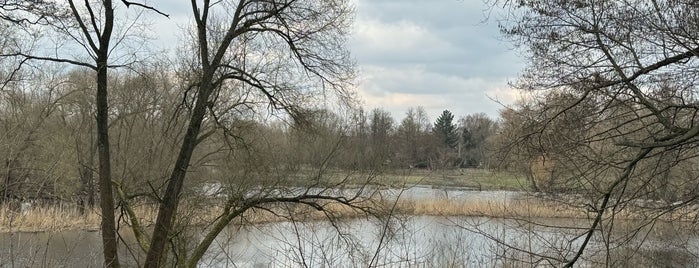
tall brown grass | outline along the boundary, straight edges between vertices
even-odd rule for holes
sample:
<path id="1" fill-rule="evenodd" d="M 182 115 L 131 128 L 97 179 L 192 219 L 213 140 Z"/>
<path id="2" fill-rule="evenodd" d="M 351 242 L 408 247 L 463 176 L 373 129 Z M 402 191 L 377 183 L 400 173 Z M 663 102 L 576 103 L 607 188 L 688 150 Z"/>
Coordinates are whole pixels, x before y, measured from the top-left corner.
<path id="1" fill-rule="evenodd" d="M 408 214 L 421 215 L 446 216 L 476 216 L 499 217 L 517 217 L 540 218 L 583 218 L 587 216 L 585 212 L 573 207 L 534 199 L 526 199 L 509 201 L 477 200 L 462 201 L 454 200 L 439 199 L 437 200 L 411 201 L 400 202 L 399 207 Z"/>
<path id="2" fill-rule="evenodd" d="M 407 215 L 454 216 L 480 216 L 500 218 L 572 218 L 587 219 L 594 217 L 593 213 L 583 208 L 536 198 L 524 198 L 522 199 L 497 201 L 491 200 L 454 200 L 444 199 L 422 200 L 401 200 L 397 202 L 389 200 L 373 200 L 361 205 L 370 209 L 374 212 Z M 51 205 L 37 206 L 21 211 L 8 205 L 0 205 L 0 232 L 22 232 L 55 231 L 73 229 L 98 230 L 101 216 L 96 209 L 81 213 L 77 207 L 69 205 Z M 255 224 L 280 221 L 312 221 L 323 220 L 330 216 L 334 218 L 353 218 L 368 215 L 363 211 L 333 203 L 324 204 L 324 212 L 305 205 L 279 205 L 263 209 L 250 209 L 233 223 Z M 654 217 L 663 220 L 674 220 L 691 221 L 697 217 L 697 211 L 684 209 L 669 212 L 662 210 L 627 208 L 615 212 L 616 217 L 622 219 L 646 219 Z M 179 218 L 180 224 L 195 226 L 205 226 L 216 220 L 220 215 L 222 207 L 217 205 L 201 206 L 185 202 L 181 205 L 182 211 Z M 142 226 L 147 227 L 153 225 L 157 211 L 157 206 L 153 204 L 134 205 L 134 210 Z M 115 216 L 123 225 L 129 223 L 125 213 Z"/>
<path id="3" fill-rule="evenodd" d="M 14 207 L 10 204 L 4 204 L 0 206 L 0 232 L 30 232 L 54 230 L 77 229 L 96 230 L 100 222 L 100 216 L 96 210 L 90 210 L 82 214 L 76 206 L 51 205 L 43 205 L 35 206 L 21 210 Z"/>

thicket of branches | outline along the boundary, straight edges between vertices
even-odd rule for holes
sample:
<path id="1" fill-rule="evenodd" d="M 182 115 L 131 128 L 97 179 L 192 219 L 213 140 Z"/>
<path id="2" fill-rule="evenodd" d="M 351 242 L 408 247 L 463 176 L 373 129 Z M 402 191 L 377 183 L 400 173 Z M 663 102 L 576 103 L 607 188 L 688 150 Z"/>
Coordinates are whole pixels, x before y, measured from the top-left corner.
<path id="1" fill-rule="evenodd" d="M 608 0 L 585 1 L 501 1 L 511 12 L 502 25 L 504 34 L 525 51 L 530 64 L 515 85 L 531 93 L 530 98 L 503 113 L 503 134 L 509 142 L 505 146 L 512 168 L 529 172 L 534 189 L 566 194 L 574 205 L 587 207 L 592 213 L 590 227 L 580 234 L 577 249 L 554 259 L 561 265 L 571 267 L 584 256 L 590 241 L 602 240 L 613 249 L 630 234 L 613 235 L 615 215 L 624 208 L 651 204 L 660 210 L 639 220 L 639 227 L 651 224 L 661 215 L 695 204 L 699 188 L 699 133 L 697 93 L 697 78 L 699 47 L 697 17 L 699 7 L 695 1 L 668 1 L 656 0 L 639 2 Z"/>

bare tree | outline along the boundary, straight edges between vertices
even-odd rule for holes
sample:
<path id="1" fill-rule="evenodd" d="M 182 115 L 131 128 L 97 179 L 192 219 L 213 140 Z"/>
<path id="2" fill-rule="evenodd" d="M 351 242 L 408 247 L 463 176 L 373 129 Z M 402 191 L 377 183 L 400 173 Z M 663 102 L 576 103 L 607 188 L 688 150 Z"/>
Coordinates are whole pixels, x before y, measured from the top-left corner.
<path id="1" fill-rule="evenodd" d="M 114 6 L 111 0 L 97 2 L 85 1 L 81 7 L 72 0 L 65 3 L 38 0 L 36 1 L 10 1 L 0 5 L 1 15 L 5 22 L 27 33 L 25 41 L 34 46 L 15 42 L 13 47 L 2 52 L 2 57 L 19 59 L 17 70 L 27 63 L 33 61 L 47 61 L 89 68 L 95 71 L 96 87 L 96 110 L 97 142 L 99 166 L 100 207 L 102 211 L 102 234 L 105 262 L 108 267 L 119 267 L 117 251 L 116 227 L 114 219 L 114 202 L 112 192 L 108 122 L 109 115 L 108 96 L 108 68 L 116 66 L 108 60 L 114 49 L 112 42 L 115 23 Z M 83 56 L 61 55 L 57 52 L 50 53 L 52 47 L 56 52 L 62 44 L 52 42 L 41 38 L 44 30 L 57 34 L 56 40 L 70 41 L 70 45 L 83 49 Z M 117 35 L 121 33 L 123 38 L 128 29 L 117 29 Z M 121 1 L 128 6 L 131 2 Z M 128 64 L 128 60 L 120 65 Z"/>
<path id="2" fill-rule="evenodd" d="M 636 201 L 655 198 L 657 191 L 675 191 L 677 195 L 659 213 L 645 219 L 652 222 L 661 215 L 693 203 L 697 196 L 696 170 L 678 171 L 697 160 L 699 132 L 696 79 L 699 45 L 697 38 L 699 6 L 695 1 L 672 1 L 654 0 L 641 3 L 611 0 L 585 1 L 499 1 L 513 11 L 503 25 L 504 33 L 517 45 L 526 49 L 530 64 L 516 85 L 523 89 L 543 92 L 534 96 L 538 101 L 531 113 L 523 114 L 530 126 L 519 138 L 538 148 L 539 155 L 554 163 L 553 178 L 559 182 L 555 190 L 584 194 L 585 198 L 573 203 L 584 203 L 594 214 L 590 228 L 580 235 L 580 247 L 565 256 L 564 266 L 571 267 L 581 259 L 596 233 L 611 245 L 615 216 Z M 674 184 L 658 183 L 661 174 L 684 173 Z M 655 188 L 660 184 L 673 188 Z"/>
<path id="3" fill-rule="evenodd" d="M 194 150 L 202 138 L 201 131 L 203 123 L 220 121 L 229 109 L 221 109 L 225 104 L 223 96 L 231 90 L 247 90 L 252 98 L 273 109 L 285 111 L 295 119 L 302 119 L 303 109 L 298 105 L 302 103 L 298 98 L 305 88 L 326 88 L 335 92 L 343 99 L 346 95 L 346 86 L 353 74 L 353 66 L 344 47 L 345 35 L 350 19 L 351 9 L 346 1 L 212 1 L 206 0 L 202 2 L 192 1 L 195 35 L 194 46 L 198 52 L 191 71 L 194 75 L 192 85 L 195 95 L 186 134 L 162 199 L 145 264 L 146 267 L 159 267 L 163 260 L 166 245 L 170 238 L 185 178 Z M 248 209 L 269 202 L 287 202 L 308 203 L 307 198 L 322 198 L 318 196 L 302 196 L 288 199 L 280 198 L 262 199 L 243 203 L 241 207 L 227 207 L 210 232 L 195 250 L 187 265 L 193 267 L 217 235 L 232 220 Z"/>
<path id="4" fill-rule="evenodd" d="M 174 228 L 185 177 L 190 168 L 196 169 L 200 163 L 212 162 L 210 155 L 220 156 L 219 152 L 234 155 L 241 119 L 264 110 L 298 122 L 306 122 L 308 111 L 316 110 L 318 102 L 333 98 L 343 102 L 351 99 L 349 86 L 354 74 L 354 65 L 344 45 L 352 10 L 347 1 L 192 1 L 194 24 L 193 58 L 182 62 L 179 77 L 185 95 L 171 120 L 180 120 L 183 114 L 189 117 L 176 159 L 164 194 L 154 193 L 161 206 L 150 241 L 143 237 L 136 220 L 132 222 L 136 231 L 140 233 L 139 244 L 147 253 L 145 267 L 157 267 L 163 265 L 166 243 L 175 241 Z M 133 63 L 139 60 L 138 54 L 125 53 L 120 62 L 110 62 L 110 55 L 123 52 L 111 42 L 116 35 L 124 35 L 130 29 L 119 29 L 113 1 L 87 2 L 81 5 L 71 0 L 65 4 L 39 1 L 7 3 L 2 14 L 9 26 L 26 31 L 25 39 L 34 42 L 16 42 L 2 53 L 3 59 L 14 59 L 16 66 L 8 75 L 8 84 L 16 73 L 32 62 L 49 62 L 70 64 L 95 71 L 96 84 L 97 152 L 99 163 L 99 182 L 105 264 L 110 267 L 119 267 L 112 187 L 115 183 L 119 199 L 131 220 L 138 218 L 128 208 L 129 193 L 124 192 L 123 180 L 132 175 L 122 171 L 134 163 L 120 157 L 134 148 L 130 134 L 142 120 L 129 114 L 148 117 L 155 114 L 147 108 L 152 104 L 143 99 L 129 101 L 129 95 L 120 96 L 109 107 L 107 85 L 119 84 L 118 76 L 108 76 L 108 68 L 127 66 L 135 70 Z M 337 203 L 356 208 L 357 197 L 307 191 L 284 196 L 260 195 L 241 200 L 231 195 L 205 237 L 191 252 L 190 256 L 178 255 L 175 261 L 186 261 L 187 266 L 195 266 L 216 236 L 234 219 L 251 209 L 269 210 L 276 203 L 302 204 L 332 214 L 325 207 L 327 203 Z M 58 33 L 48 37 L 71 41 L 70 45 L 84 49 L 84 55 L 60 54 L 56 40 L 44 39 L 39 33 Z M 117 180 L 112 179 L 112 159 L 109 134 L 110 127 L 115 127 L 119 136 L 112 139 L 120 149 L 115 166 L 122 172 Z M 122 1 L 127 7 L 133 5 L 159 13 L 157 9 L 138 3 Z M 163 118 L 164 110 L 157 110 L 154 118 Z M 328 165 L 321 165 L 319 174 L 327 170 Z M 202 152 L 201 148 L 214 150 L 213 154 Z M 129 77 L 128 82 L 140 80 Z M 335 148 L 328 157 L 336 154 Z"/>
<path id="5" fill-rule="evenodd" d="M 493 151 L 494 148 L 488 148 L 489 144 L 488 143 L 489 138 L 495 134 L 497 130 L 497 123 L 491 119 L 484 113 L 474 113 L 461 118 L 459 121 L 459 130 L 460 134 L 458 146 L 459 146 L 459 156 L 461 159 L 462 166 L 477 167 L 488 167 L 488 163 L 484 163 L 487 159 L 488 151 Z"/>
<path id="6" fill-rule="evenodd" d="M 396 138 L 399 148 L 399 153 L 398 157 L 405 167 L 420 167 L 425 168 L 429 166 L 430 150 L 434 144 L 432 138 L 433 136 L 429 133 L 431 129 L 429 120 L 423 107 L 411 108 L 406 112 L 406 117 L 402 120 L 397 129 L 396 134 Z"/>
<path id="7" fill-rule="evenodd" d="M 394 123 L 390 113 L 382 109 L 376 108 L 371 111 L 370 116 L 369 137 L 371 144 L 371 150 L 370 158 L 372 163 L 380 165 L 384 165 L 390 162 L 393 157 L 392 152 L 394 147 L 391 138 L 394 133 Z"/>

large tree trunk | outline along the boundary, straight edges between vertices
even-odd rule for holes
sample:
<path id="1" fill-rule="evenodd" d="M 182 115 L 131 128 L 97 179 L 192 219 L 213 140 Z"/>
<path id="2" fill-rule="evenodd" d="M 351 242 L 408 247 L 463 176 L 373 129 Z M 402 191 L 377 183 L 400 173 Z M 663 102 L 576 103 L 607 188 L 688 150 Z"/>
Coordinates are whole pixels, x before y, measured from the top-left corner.
<path id="1" fill-rule="evenodd" d="M 167 188 L 160 205 L 149 249 L 144 266 L 148 268 L 156 268 L 160 266 L 165 252 L 165 246 L 168 240 L 178 206 L 180 194 L 192 154 L 197 144 L 197 140 L 209 101 L 209 97 L 213 89 L 213 76 L 222 54 L 231 42 L 231 38 L 225 38 L 223 42 L 217 51 L 219 56 L 209 61 L 208 41 L 206 31 L 206 14 L 208 14 L 208 1 L 205 2 L 202 18 L 194 0 L 192 1 L 194 14 L 197 18 L 197 37 L 202 64 L 202 70 L 200 74 L 199 89 L 196 102 L 190 118 L 188 128 L 183 140 L 182 145 L 169 180 Z M 231 27 L 229 34 L 235 28 Z"/>
<path id="2" fill-rule="evenodd" d="M 97 68 L 96 118 L 99 168 L 100 207 L 102 212 L 101 225 L 104 259 L 105 258 L 105 267 L 119 267 L 115 218 L 115 212 L 112 188 L 109 138 L 108 129 L 109 127 L 108 122 L 109 112 L 107 87 L 108 83 L 108 64 L 109 46 L 114 18 L 112 0 L 105 0 L 103 3 L 105 10 L 105 23 L 103 32 L 99 39 L 99 46 L 96 64 Z"/>
<path id="3" fill-rule="evenodd" d="M 161 262 L 164 254 L 166 245 L 178 206 L 180 194 L 193 151 L 196 146 L 202 122 L 206 112 L 206 106 L 211 91 L 210 87 L 211 75 L 207 75 L 208 79 L 203 79 L 202 86 L 199 91 L 198 98 L 192 113 L 186 134 L 183 141 L 176 163 L 170 177 L 169 183 L 160 205 L 158 215 L 152 237 L 151 242 L 144 267 L 156 268 L 161 266 Z M 208 87 L 203 85 L 209 85 Z"/>
<path id="4" fill-rule="evenodd" d="M 118 260 L 114 203 L 112 191 L 110 153 L 108 129 L 107 81 L 107 70 L 106 66 L 101 66 L 98 70 L 97 78 L 98 82 L 98 87 L 96 96 L 97 106 L 97 114 L 96 118 L 97 124 L 99 171 L 100 205 L 102 215 L 101 220 L 101 226 L 103 247 L 103 251 L 105 259 L 105 265 L 108 267 L 119 267 L 119 262 Z"/>

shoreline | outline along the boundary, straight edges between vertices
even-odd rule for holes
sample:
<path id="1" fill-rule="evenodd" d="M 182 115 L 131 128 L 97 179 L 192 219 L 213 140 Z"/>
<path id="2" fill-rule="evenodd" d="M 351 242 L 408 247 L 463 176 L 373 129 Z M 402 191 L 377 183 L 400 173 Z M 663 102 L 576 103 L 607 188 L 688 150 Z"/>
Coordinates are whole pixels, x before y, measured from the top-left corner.
<path id="1" fill-rule="evenodd" d="M 371 200 L 365 204 L 381 216 L 390 214 L 404 216 L 471 217 L 481 217 L 530 220 L 550 218 L 565 219 L 591 219 L 595 214 L 582 207 L 575 207 L 554 201 L 532 196 L 510 200 L 456 200 L 435 198 L 426 200 L 413 200 L 384 201 Z M 15 211 L 10 209 L 8 205 L 1 205 L 0 210 L 0 233 L 41 232 L 50 232 L 72 230 L 99 231 L 100 217 L 98 209 L 93 209 L 82 215 L 75 206 L 59 205 L 39 206 L 23 211 Z M 289 221 L 289 217 L 299 221 L 307 221 L 328 220 L 323 212 L 306 206 L 280 207 L 268 210 L 252 209 L 244 213 L 241 219 L 234 220 L 231 225 L 241 222 L 252 224 Z M 699 212 L 692 206 L 677 209 L 671 212 L 655 208 L 628 207 L 615 213 L 615 218 L 626 220 L 652 220 L 689 222 L 699 217 Z M 204 208 L 188 207 L 188 214 L 181 219 L 187 221 L 187 225 L 200 225 L 205 226 L 213 221 L 219 214 L 222 208 L 216 205 Z M 325 209 L 339 219 L 345 219 L 370 216 L 366 213 L 335 204 L 326 204 Z M 157 211 L 157 205 L 136 205 L 134 209 L 142 226 L 148 228 L 153 224 Z M 130 228 L 126 214 L 115 217 L 124 228 Z"/>

